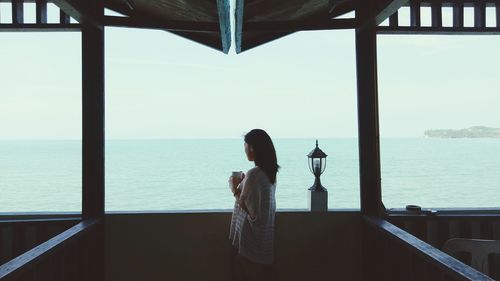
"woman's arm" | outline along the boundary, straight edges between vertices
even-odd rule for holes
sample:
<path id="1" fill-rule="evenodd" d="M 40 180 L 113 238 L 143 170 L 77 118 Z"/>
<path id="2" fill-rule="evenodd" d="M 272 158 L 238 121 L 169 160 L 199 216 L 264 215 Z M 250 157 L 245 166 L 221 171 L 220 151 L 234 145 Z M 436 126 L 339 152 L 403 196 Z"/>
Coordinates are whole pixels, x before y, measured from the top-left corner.
<path id="1" fill-rule="evenodd" d="M 258 170 L 252 169 L 247 172 L 246 180 L 242 184 L 242 191 L 237 198 L 237 201 L 240 207 L 249 215 L 252 220 L 256 219 L 257 213 L 256 202 L 255 202 L 258 197 L 259 188 L 258 183 L 259 182 L 258 177 Z"/>

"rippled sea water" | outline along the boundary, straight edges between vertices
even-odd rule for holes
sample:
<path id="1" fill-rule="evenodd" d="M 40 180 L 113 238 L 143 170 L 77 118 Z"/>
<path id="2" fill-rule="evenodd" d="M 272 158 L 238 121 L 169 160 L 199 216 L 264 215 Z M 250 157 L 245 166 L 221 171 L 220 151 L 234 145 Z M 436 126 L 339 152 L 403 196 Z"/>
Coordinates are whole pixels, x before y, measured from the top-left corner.
<path id="1" fill-rule="evenodd" d="M 241 139 L 219 139 L 177 140 L 109 140 L 106 144 L 106 211 L 213 209 L 231 209 L 233 204 L 233 198 L 228 187 L 227 180 L 232 170 L 246 171 L 252 167 L 252 163 L 246 160 Z M 417 204 L 426 207 L 500 207 L 500 139 L 440 139 L 418 138 L 381 139 L 382 176 L 383 198 L 386 207 L 401 208 L 408 204 Z M 81 141 L 0 141 L 0 212 L 49 211 L 81 211 Z M 321 177 L 323 185 L 329 190 L 329 208 L 359 208 L 359 174 L 357 138 L 339 138 L 335 139 L 319 139 L 320 147 L 328 154 L 326 171 Z M 277 198 L 277 208 L 307 208 L 307 190 L 312 184 L 314 179 L 308 168 L 306 155 L 314 148 L 314 139 L 276 139 L 275 144 L 281 169 L 278 175 Z"/>

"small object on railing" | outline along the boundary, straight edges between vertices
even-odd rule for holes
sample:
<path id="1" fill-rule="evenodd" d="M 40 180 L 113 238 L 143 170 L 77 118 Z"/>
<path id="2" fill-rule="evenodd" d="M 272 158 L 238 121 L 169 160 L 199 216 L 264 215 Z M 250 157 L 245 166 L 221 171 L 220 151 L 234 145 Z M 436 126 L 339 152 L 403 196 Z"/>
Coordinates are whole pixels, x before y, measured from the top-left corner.
<path id="1" fill-rule="evenodd" d="M 326 189 L 321 185 L 320 176 L 324 171 L 326 167 L 326 159 L 327 155 L 318 147 L 318 142 L 316 139 L 316 147 L 307 155 L 309 167 L 311 171 L 315 177 L 315 181 L 313 185 L 309 189 L 308 200 L 309 210 L 315 212 L 313 211 L 326 212 L 328 209 L 328 193 Z"/>
<path id="2" fill-rule="evenodd" d="M 410 212 L 419 213 L 422 211 L 421 206 L 417 205 L 406 205 L 406 210 Z"/>
<path id="3" fill-rule="evenodd" d="M 437 210 L 429 209 L 424 209 L 426 210 L 422 210 L 422 213 L 429 216 L 432 216 L 437 214 Z"/>

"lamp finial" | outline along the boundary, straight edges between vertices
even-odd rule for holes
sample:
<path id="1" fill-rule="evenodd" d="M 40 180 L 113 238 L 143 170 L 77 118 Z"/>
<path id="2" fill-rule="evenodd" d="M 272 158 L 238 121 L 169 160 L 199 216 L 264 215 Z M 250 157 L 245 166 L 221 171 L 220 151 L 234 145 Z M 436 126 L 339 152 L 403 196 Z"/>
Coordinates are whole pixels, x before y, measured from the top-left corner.
<path id="1" fill-rule="evenodd" d="M 316 138 L 316 147 L 318 147 L 318 140 Z"/>

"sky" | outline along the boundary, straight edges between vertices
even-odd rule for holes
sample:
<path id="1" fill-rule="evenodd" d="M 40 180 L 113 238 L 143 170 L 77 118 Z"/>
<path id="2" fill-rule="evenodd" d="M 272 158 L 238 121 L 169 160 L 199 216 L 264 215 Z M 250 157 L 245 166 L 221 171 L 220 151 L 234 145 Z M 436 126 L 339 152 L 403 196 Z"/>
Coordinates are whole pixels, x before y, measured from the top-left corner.
<path id="1" fill-rule="evenodd" d="M 183 138 L 239 138 L 252 128 L 264 128 L 274 137 L 282 138 L 295 137 L 302 138 L 357 137 L 355 46 L 353 30 L 299 32 L 236 55 L 233 45 L 229 55 L 163 31 L 132 29 L 106 28 L 105 34 L 106 50 L 106 138 L 111 139 Z M 378 76 L 381 137 L 421 137 L 426 129 L 457 129 L 477 125 L 500 127 L 500 87 L 498 81 L 500 36 L 410 36 L 378 35 Z M 79 32 L 61 33 L 5 33 L 0 34 L 0 139 L 81 139 L 81 36 Z M 487 10 L 488 25 L 494 24 L 494 12 Z M 9 16 L 0 6 L 0 21 L 8 20 Z M 423 9 L 423 25 L 428 24 L 429 12 Z M 445 10 L 443 16 L 445 24 L 451 21 L 450 12 Z M 473 22 L 470 17 L 466 17 L 466 26 Z M 54 13 L 49 20 L 58 16 Z M 405 18 L 402 10 L 400 18 Z"/>

